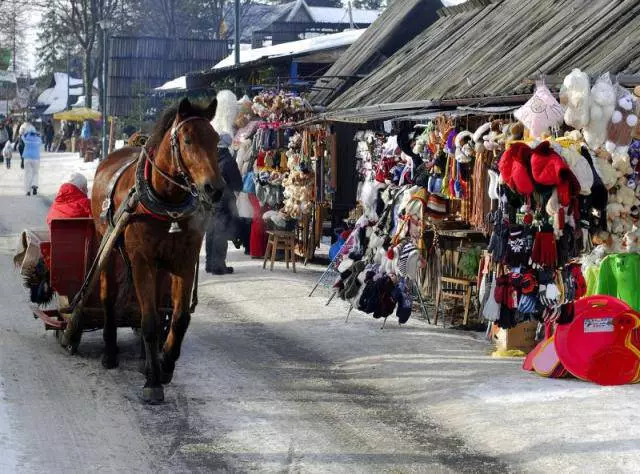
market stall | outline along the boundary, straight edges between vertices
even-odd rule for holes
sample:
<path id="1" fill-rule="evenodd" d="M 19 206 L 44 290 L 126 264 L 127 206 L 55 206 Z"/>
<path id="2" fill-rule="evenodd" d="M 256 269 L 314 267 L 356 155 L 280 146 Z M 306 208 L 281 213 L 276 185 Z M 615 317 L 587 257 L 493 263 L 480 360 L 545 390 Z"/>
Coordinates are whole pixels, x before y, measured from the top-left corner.
<path id="1" fill-rule="evenodd" d="M 246 191 L 258 201 L 253 203 L 254 215 L 265 221 L 268 229 L 292 232 L 296 234 L 295 253 L 306 262 L 312 259 L 325 230 L 324 224 L 334 207 L 336 193 L 339 186 L 337 166 L 336 136 L 328 126 L 318 125 L 300 128 L 296 125 L 309 111 L 308 105 L 297 95 L 284 92 L 265 92 L 254 97 L 252 101 L 244 100 L 244 111 L 234 140 L 238 164 L 245 179 Z M 250 253 L 258 258 L 265 250 L 261 249 Z M 253 247 L 261 247 L 260 243 L 254 240 Z"/>

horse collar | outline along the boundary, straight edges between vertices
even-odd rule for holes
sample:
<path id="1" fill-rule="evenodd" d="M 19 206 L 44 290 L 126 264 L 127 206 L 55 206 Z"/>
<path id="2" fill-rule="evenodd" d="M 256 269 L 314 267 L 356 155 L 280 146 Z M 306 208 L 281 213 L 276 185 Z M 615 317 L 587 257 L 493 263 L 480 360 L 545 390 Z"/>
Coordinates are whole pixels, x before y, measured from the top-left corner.
<path id="1" fill-rule="evenodd" d="M 195 214 L 198 210 L 200 206 L 199 199 L 191 193 L 187 193 L 185 198 L 181 203 L 175 204 L 164 201 L 156 193 L 152 188 L 150 180 L 150 170 L 148 166 L 151 161 L 147 159 L 139 159 L 136 166 L 135 187 L 142 212 L 152 216 L 160 220 L 168 220 L 175 221 L 187 218 Z"/>

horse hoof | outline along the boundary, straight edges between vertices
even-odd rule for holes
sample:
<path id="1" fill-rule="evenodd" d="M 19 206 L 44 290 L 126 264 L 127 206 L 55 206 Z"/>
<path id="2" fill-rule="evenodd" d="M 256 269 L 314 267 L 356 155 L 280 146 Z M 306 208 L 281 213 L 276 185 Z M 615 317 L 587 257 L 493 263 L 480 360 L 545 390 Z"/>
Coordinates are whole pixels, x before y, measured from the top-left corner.
<path id="1" fill-rule="evenodd" d="M 101 361 L 102 364 L 105 369 L 109 370 L 117 368 L 119 364 L 119 361 L 117 356 L 113 356 L 105 354 L 103 354 Z"/>
<path id="2" fill-rule="evenodd" d="M 164 402 L 164 390 L 162 386 L 156 387 L 144 387 L 142 393 L 142 399 L 145 403 L 152 404 L 158 404 Z"/>

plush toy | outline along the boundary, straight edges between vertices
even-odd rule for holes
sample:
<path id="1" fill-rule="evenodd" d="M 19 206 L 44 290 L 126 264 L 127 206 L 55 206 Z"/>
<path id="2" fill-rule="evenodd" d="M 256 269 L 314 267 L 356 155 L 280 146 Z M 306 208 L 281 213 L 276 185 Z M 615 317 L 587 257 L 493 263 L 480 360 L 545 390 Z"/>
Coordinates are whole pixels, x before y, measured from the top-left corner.
<path id="1" fill-rule="evenodd" d="M 576 68 L 570 74 L 566 76 L 563 82 L 564 93 L 563 95 L 566 99 L 564 120 L 566 124 L 578 130 L 588 126 L 590 119 L 590 81 L 588 75 Z"/>
<path id="2" fill-rule="evenodd" d="M 640 251 L 640 228 L 635 227 L 632 231 L 628 232 L 624 235 L 623 244 L 626 251 L 632 253 L 630 252 L 636 253 Z"/>
<path id="3" fill-rule="evenodd" d="M 611 165 L 611 155 L 602 148 L 596 152 L 597 157 L 594 161 L 594 166 L 598 174 L 602 180 L 605 187 L 609 190 L 616 184 L 618 178 L 616 169 Z"/>
<path id="4" fill-rule="evenodd" d="M 501 120 L 495 120 L 491 122 L 490 130 L 489 134 L 484 137 L 484 149 L 491 151 L 497 151 L 500 147 L 499 141 L 502 134 L 502 128 L 503 124 Z"/>
<path id="5" fill-rule="evenodd" d="M 468 163 L 472 161 L 475 155 L 475 148 L 473 145 L 473 134 L 468 131 L 464 131 L 457 134 L 455 140 L 455 159 L 460 163 Z"/>
<path id="6" fill-rule="evenodd" d="M 616 174 L 619 180 L 623 178 L 625 183 L 619 183 L 626 185 L 626 181 L 625 177 L 633 173 L 634 171 L 633 166 L 631 165 L 629 156 L 626 154 L 615 154 L 612 159 L 612 165 L 616 171 Z"/>
<path id="7" fill-rule="evenodd" d="M 616 93 L 608 74 L 605 74 L 596 81 L 591 91 L 590 110 L 590 117 L 589 124 L 583 128 L 583 132 L 584 138 L 591 149 L 595 150 L 604 145 L 607 138 L 607 127 L 610 120 L 616 107 Z"/>
<path id="8" fill-rule="evenodd" d="M 638 124 L 638 102 L 634 96 L 624 88 L 617 86 L 617 103 L 616 108 L 612 115 L 607 131 L 608 135 L 605 145 L 608 152 L 612 154 L 626 154 L 632 139 L 633 134 L 635 129 Z"/>

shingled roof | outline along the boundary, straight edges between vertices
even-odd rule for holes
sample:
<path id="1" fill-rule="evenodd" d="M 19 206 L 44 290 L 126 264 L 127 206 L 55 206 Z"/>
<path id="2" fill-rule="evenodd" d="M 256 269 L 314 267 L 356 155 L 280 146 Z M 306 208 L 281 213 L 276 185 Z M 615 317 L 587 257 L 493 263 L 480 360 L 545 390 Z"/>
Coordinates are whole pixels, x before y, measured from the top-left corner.
<path id="1" fill-rule="evenodd" d="M 427 27 L 438 19 L 437 10 L 443 6 L 440 0 L 403 0 L 393 2 L 364 33 L 317 82 L 314 89 L 309 98 L 311 104 L 325 106 L 356 82 L 364 75 L 369 73 Z"/>
<path id="2" fill-rule="evenodd" d="M 333 110 L 392 103 L 467 98 L 495 97 L 527 93 L 532 87 L 526 80 L 542 75 L 563 75 L 578 67 L 593 75 L 605 72 L 631 74 L 640 74 L 640 0 L 470 0 L 465 4 L 440 10 L 440 18 L 368 76 L 332 102 L 329 108 Z"/>

